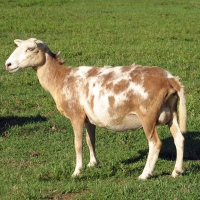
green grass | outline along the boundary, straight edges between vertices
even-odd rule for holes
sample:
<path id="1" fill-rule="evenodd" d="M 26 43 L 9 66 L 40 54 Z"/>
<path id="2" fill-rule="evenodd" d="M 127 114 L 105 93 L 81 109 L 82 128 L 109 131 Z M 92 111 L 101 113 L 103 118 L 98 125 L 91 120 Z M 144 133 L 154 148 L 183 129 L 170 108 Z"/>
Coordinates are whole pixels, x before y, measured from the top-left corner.
<path id="1" fill-rule="evenodd" d="M 200 22 L 200 2 L 196 0 L 187 1 L 165 0 L 127 0 L 123 1 L 117 0 L 100 0 L 96 1 L 88 0 L 35 1 L 31 0 L 12 1 L 0 0 L 1 11 L 0 16 L 0 61 L 1 65 L 0 72 L 0 188 L 0 199 L 86 199 L 170 199 L 174 200 L 193 199 L 200 199 L 199 191 L 200 179 L 200 103 Z M 155 168 L 154 177 L 146 181 L 141 181 L 137 179 L 144 167 L 148 151 L 148 144 L 142 130 L 128 133 L 115 133 L 97 128 L 97 155 L 100 162 L 98 167 L 89 169 L 85 167 L 81 175 L 77 178 L 70 178 L 75 166 L 75 154 L 73 144 L 73 131 L 69 121 L 59 114 L 50 95 L 42 89 L 33 70 L 29 69 L 12 75 L 6 71 L 4 65 L 5 61 L 15 48 L 13 40 L 17 38 L 24 39 L 34 37 L 44 41 L 54 53 L 61 51 L 61 56 L 69 66 L 90 65 L 98 66 L 111 65 L 129 65 L 133 63 L 159 66 L 168 70 L 173 74 L 181 77 L 187 94 L 188 118 L 188 131 L 185 135 L 184 174 L 176 179 L 170 177 L 175 161 L 175 149 L 172 138 L 167 127 L 159 127 L 159 131 L 163 144 L 159 159 Z M 84 140 L 84 153 L 83 157 L 85 166 L 89 160 L 88 150 Z"/>

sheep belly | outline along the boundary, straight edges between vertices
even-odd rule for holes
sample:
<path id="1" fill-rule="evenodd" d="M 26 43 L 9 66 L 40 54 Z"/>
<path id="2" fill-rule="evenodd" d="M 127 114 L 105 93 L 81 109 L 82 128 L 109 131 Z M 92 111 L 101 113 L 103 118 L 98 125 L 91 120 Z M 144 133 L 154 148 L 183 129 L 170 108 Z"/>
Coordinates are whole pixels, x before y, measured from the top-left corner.
<path id="1" fill-rule="evenodd" d="M 141 122 L 138 117 L 137 115 L 133 114 L 129 114 L 125 116 L 122 121 L 117 123 L 117 124 L 105 126 L 104 128 L 114 131 L 124 131 L 133 130 L 137 130 L 141 128 L 142 128 L 142 126 Z"/>

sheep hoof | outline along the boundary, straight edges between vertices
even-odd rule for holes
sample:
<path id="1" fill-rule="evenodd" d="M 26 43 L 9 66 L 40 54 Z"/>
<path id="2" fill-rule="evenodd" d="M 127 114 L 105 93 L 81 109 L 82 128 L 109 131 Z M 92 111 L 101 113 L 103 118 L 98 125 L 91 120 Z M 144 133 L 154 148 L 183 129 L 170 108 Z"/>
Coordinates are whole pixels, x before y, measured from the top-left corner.
<path id="1" fill-rule="evenodd" d="M 181 170 L 177 170 L 173 169 L 175 170 L 173 171 L 171 176 L 174 178 L 178 177 L 176 176 L 181 176 L 184 171 L 183 169 Z"/>

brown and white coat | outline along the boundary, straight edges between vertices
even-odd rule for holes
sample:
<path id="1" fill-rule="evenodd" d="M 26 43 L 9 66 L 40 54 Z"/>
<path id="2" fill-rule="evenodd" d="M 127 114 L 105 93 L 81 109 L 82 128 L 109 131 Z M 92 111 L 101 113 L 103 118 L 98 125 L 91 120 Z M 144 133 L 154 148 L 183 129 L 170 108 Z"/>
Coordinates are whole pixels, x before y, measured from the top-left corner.
<path id="1" fill-rule="evenodd" d="M 70 119 L 74 131 L 76 156 L 76 166 L 73 175 L 78 175 L 81 171 L 83 165 L 82 158 L 82 147 L 84 124 L 87 132 L 86 138 L 90 153 L 90 161 L 88 166 L 93 166 L 97 164 L 95 152 L 95 127 L 97 126 L 116 131 L 134 130 L 143 128 L 149 143 L 149 152 L 146 164 L 142 173 L 138 178 L 145 179 L 151 176 L 162 145 L 157 132 L 156 126 L 161 125 L 168 125 L 173 136 L 177 152 L 176 164 L 172 173 L 173 178 L 177 176 L 183 172 L 182 164 L 183 162 L 183 147 L 184 139 L 181 132 L 186 132 L 186 103 L 183 85 L 180 82 L 178 77 L 175 77 L 167 71 L 157 67 L 148 67 L 136 65 L 129 66 L 107 67 L 102 68 L 83 66 L 74 68 L 63 66 L 63 62 L 59 59 L 57 55 L 53 54 L 45 43 L 36 39 L 32 38 L 27 40 L 14 40 L 18 46 L 6 61 L 6 69 L 13 72 L 29 67 L 33 67 L 37 72 L 38 79 L 43 88 L 50 92 L 55 101 L 58 110 L 65 116 Z M 177 120 L 177 104 L 179 99 L 179 113 L 180 129 Z"/>

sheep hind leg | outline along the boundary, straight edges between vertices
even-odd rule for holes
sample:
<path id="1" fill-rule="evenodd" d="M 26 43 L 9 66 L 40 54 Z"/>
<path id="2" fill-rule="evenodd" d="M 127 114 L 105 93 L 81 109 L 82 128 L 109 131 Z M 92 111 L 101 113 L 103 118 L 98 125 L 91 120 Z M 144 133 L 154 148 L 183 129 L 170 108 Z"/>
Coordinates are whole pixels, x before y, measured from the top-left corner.
<path id="1" fill-rule="evenodd" d="M 90 123 L 85 123 L 86 129 L 86 139 L 90 154 L 90 161 L 87 166 L 90 167 L 94 166 L 98 164 L 96 157 L 95 150 L 95 132 L 96 126 Z"/>
<path id="2" fill-rule="evenodd" d="M 183 161 L 184 145 L 184 138 L 180 130 L 177 120 L 177 114 L 175 113 L 173 113 L 173 117 L 169 124 L 170 130 L 173 136 L 175 145 L 176 147 L 177 156 L 176 157 L 176 161 L 174 169 L 172 173 L 172 177 L 174 177 L 174 178 L 182 174 L 183 172 Z"/>
<path id="3" fill-rule="evenodd" d="M 148 135 L 149 131 L 145 130 L 145 127 L 144 130 L 145 132 L 148 140 L 149 146 L 149 151 L 146 164 L 142 173 L 139 177 L 139 179 L 146 179 L 151 177 L 153 173 L 154 168 L 159 155 L 159 154 L 162 144 L 158 136 L 157 130 L 156 127 L 155 127 L 152 132 L 152 134 Z"/>

